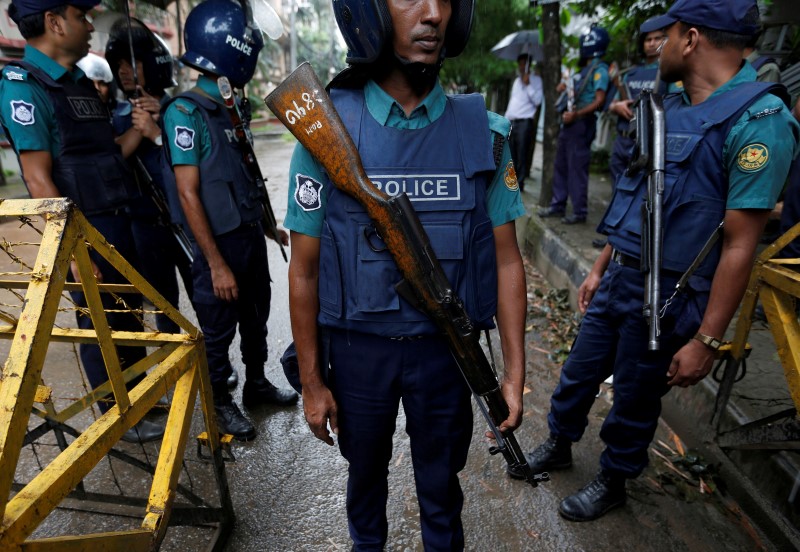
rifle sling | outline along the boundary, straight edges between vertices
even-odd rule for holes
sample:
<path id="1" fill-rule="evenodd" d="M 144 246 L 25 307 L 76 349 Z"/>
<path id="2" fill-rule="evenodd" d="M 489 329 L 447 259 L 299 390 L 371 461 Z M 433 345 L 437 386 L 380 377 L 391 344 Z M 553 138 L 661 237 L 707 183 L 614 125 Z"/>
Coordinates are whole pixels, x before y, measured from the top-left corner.
<path id="1" fill-rule="evenodd" d="M 685 288 L 691 275 L 693 274 L 706 258 L 722 235 L 724 225 L 724 221 L 722 221 L 709 237 L 705 244 L 688 268 L 681 277 L 676 285 L 676 292 L 682 292 Z"/>

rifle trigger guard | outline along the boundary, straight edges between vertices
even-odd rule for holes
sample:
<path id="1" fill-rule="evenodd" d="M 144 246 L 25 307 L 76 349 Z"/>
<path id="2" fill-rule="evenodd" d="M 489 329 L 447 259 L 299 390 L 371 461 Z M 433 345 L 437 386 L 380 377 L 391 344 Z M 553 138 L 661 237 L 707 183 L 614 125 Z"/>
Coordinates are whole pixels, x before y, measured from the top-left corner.
<path id="1" fill-rule="evenodd" d="M 384 252 L 388 250 L 388 247 L 384 244 L 382 248 L 373 244 L 373 235 L 377 237 L 382 243 L 384 241 L 373 225 L 369 225 L 364 227 L 364 236 L 368 246 L 373 252 L 378 253 Z"/>

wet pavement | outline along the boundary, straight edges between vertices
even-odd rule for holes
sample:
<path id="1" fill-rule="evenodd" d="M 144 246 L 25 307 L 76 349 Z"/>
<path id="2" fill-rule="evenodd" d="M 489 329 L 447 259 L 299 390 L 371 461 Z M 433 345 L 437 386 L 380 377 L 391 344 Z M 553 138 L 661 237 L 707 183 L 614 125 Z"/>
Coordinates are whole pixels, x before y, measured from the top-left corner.
<path id="1" fill-rule="evenodd" d="M 560 519 L 556 509 L 560 500 L 593 478 L 602 446 L 597 435 L 614 389 L 604 386 L 591 414 L 585 438 L 574 447 L 575 467 L 553 475 L 553 480 L 535 489 L 506 477 L 503 459 L 488 454 L 484 420 L 475 412 L 473 442 L 468 462 L 461 476 L 465 499 L 463 519 L 468 550 L 520 551 L 525 550 L 620 550 L 653 551 L 758 550 L 770 546 L 723 491 L 701 493 L 699 479 L 666 461 L 680 446 L 665 423 L 660 426 L 648 472 L 630 484 L 628 504 L 593 523 L 577 524 Z M 232 551 L 329 551 L 350 549 L 345 510 L 346 464 L 336 449 L 316 440 L 307 428 L 300 405 L 292 408 L 265 408 L 249 413 L 260 434 L 252 443 L 233 445 L 236 461 L 226 466 L 237 523 L 225 549 Z M 529 450 L 545 438 L 548 399 L 558 380 L 558 365 L 553 361 L 551 347 L 531 319 L 527 339 L 528 357 L 524 423 L 516 434 L 524 450 Z M 422 550 L 408 441 L 401 412 L 390 469 L 389 550 L 406 551 Z M 270 356 L 266 374 L 277 384 L 286 385 L 277 360 L 291 340 L 288 312 L 286 267 L 276 244 L 268 245 L 273 285 L 272 311 L 269 322 Z M 136 511 L 117 516 L 85 513 L 79 501 L 70 501 L 67 509 L 57 510 L 37 531 L 36 536 L 86 533 L 136 527 Z M 282 139 L 257 140 L 257 150 L 279 223 L 284 219 L 289 160 L 294 142 Z M 115 460 L 101 463 L 87 479 L 87 487 L 109 493 L 146 496 L 151 478 Z M 57 381 L 56 396 L 75 396 L 82 385 L 73 350 L 56 344 L 47 361 L 47 380 Z M 215 494 L 209 469 L 196 459 L 190 442 L 181 482 L 213 503 Z M 161 550 L 201 550 L 212 534 L 209 528 L 170 528 Z M 52 442 L 24 451 L 16 474 L 19 481 L 28 480 L 54 452 Z M 129 453 L 152 463 L 158 452 L 158 444 L 136 445 L 120 444 Z M 547 293 L 551 285 L 529 265 L 529 294 Z M 0 226 L 0 236 L 17 233 L 18 223 L 8 221 Z M 235 342 L 230 355 L 242 378 L 244 373 Z M 200 414 L 196 409 L 192 433 L 200 433 Z M 194 318 L 184 296 L 180 308 Z M 234 397 L 240 401 L 241 385 Z M 4 355 L 7 343 L 0 343 Z"/>

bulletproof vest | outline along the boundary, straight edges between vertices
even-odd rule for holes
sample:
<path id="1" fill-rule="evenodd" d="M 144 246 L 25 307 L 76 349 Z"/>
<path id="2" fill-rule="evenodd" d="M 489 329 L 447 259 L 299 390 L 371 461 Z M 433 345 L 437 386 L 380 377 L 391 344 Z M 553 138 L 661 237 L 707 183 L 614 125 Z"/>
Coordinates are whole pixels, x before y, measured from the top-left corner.
<path id="1" fill-rule="evenodd" d="M 685 104 L 680 94 L 665 98 L 666 126 L 666 165 L 663 201 L 663 254 L 662 267 L 667 270 L 685 272 L 724 217 L 728 191 L 728 174 L 722 157 L 723 147 L 731 128 L 754 101 L 770 91 L 782 98 L 786 96 L 785 87 L 771 83 L 746 82 L 724 93 L 715 95 L 695 106 Z M 629 255 L 637 257 L 641 256 L 642 209 L 647 193 L 647 175 L 642 171 L 632 176 L 623 175 L 618 179 L 612 200 L 597 230 L 609 235 L 609 243 L 615 248 Z M 720 247 L 719 242 L 695 272 L 697 276 L 711 278 L 719 261 Z"/>
<path id="2" fill-rule="evenodd" d="M 642 91 L 646 89 L 652 90 L 654 85 L 658 69 L 656 64 L 651 66 L 636 66 L 628 72 L 625 79 L 631 100 L 637 100 Z M 617 128 L 618 132 L 624 132 L 628 130 L 629 126 L 629 122 L 622 117 L 618 117 Z M 667 86 L 663 86 L 662 94 Z"/>
<path id="3" fill-rule="evenodd" d="M 108 109 L 102 102 L 92 84 L 87 78 L 75 83 L 68 77 L 55 81 L 39 68 L 25 61 L 11 63 L 26 70 L 29 76 L 43 87 L 51 101 L 60 139 L 60 151 L 53 161 L 52 174 L 53 181 L 61 194 L 73 200 L 85 215 L 93 215 L 123 208 L 136 193 L 130 172 L 119 147 L 115 142 Z"/>
<path id="4" fill-rule="evenodd" d="M 249 173 L 236 140 L 235 133 L 229 116 L 221 105 L 210 98 L 193 91 L 187 91 L 170 100 L 164 107 L 164 112 L 170 104 L 180 97 L 196 105 L 208 129 L 211 142 L 211 151 L 209 157 L 201 162 L 199 167 L 200 179 L 200 197 L 213 234 L 217 236 L 234 230 L 243 224 L 251 224 L 260 220 L 262 216 L 261 198 L 263 193 Z M 168 194 L 172 208 L 177 200 L 176 194 Z M 169 147 L 165 147 L 168 156 Z"/>
<path id="5" fill-rule="evenodd" d="M 163 164 L 164 147 L 159 147 L 144 137 L 128 161 L 140 194 L 129 202 L 129 211 L 133 217 L 156 219 L 160 213 L 149 196 L 149 192 L 143 188 L 146 184 L 143 180 L 149 177 L 156 186 L 166 195 L 168 187 L 176 189 L 175 178 L 170 166 L 165 172 Z M 132 127 L 131 103 L 126 102 L 118 102 L 112 117 L 112 125 L 118 137 L 125 132 Z M 137 158 L 148 175 L 139 174 L 141 169 L 134 164 Z"/>
<path id="6" fill-rule="evenodd" d="M 464 302 L 469 316 L 479 328 L 491 327 L 497 301 L 497 276 L 493 226 L 487 212 L 486 193 L 495 172 L 492 144 L 484 101 L 480 95 L 449 96 L 444 114 L 436 121 L 422 129 L 406 130 L 381 126 L 367 111 L 363 90 L 332 89 L 331 97 L 360 153 L 365 170 L 375 187 L 393 197 L 404 192 L 410 198 L 430 240 L 433 249 L 455 291 Z M 325 183 L 327 204 L 321 239 L 319 293 L 321 325 L 387 336 L 410 336 L 437 333 L 437 328 L 425 315 L 399 296 L 394 286 L 402 280 L 401 274 L 366 212 L 358 202 L 339 190 L 329 180 Z"/>

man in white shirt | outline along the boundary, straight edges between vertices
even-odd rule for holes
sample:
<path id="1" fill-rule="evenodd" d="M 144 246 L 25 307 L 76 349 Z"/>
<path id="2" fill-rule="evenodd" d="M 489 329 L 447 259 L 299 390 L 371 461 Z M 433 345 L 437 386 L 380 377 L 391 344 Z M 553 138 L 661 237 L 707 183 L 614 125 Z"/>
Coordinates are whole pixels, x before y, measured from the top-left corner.
<path id="1" fill-rule="evenodd" d="M 529 175 L 528 152 L 535 135 L 534 122 L 534 117 L 537 110 L 542 101 L 543 93 L 542 80 L 539 76 L 530 74 L 531 62 L 529 54 L 522 54 L 517 59 L 519 70 L 518 75 L 513 84 L 508 106 L 505 117 L 511 121 L 512 125 L 509 143 L 518 183 L 520 190 L 524 190 L 524 181 Z"/>

